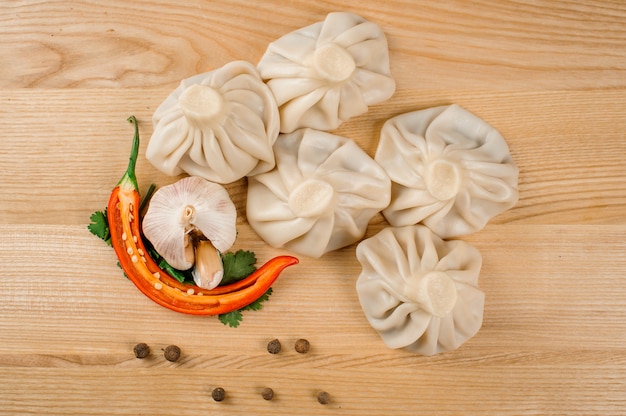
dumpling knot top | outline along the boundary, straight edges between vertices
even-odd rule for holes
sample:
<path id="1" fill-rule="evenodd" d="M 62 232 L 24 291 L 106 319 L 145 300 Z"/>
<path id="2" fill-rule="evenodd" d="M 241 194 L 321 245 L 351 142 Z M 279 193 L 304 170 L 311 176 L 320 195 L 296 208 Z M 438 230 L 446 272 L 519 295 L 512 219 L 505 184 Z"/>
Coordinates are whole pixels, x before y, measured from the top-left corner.
<path id="1" fill-rule="evenodd" d="M 423 223 L 444 239 L 469 234 L 483 228 L 491 218 L 515 205 L 518 199 L 518 169 L 513 162 L 506 142 L 499 132 L 484 121 L 457 105 L 450 105 L 412 112 L 400 115 L 388 120 L 383 126 L 375 160 L 385 169 L 392 182 L 392 196 L 390 205 L 382 212 L 384 216 L 393 227 Z"/>
<path id="2" fill-rule="evenodd" d="M 388 205 L 391 191 L 390 180 L 380 166 L 352 140 L 325 132 L 309 129 L 301 129 L 289 134 L 281 134 L 275 144 L 276 165 L 275 170 L 248 178 L 247 213 L 248 222 L 261 238 L 271 246 L 285 248 L 294 252 L 312 257 L 319 257 L 328 252 L 351 244 L 362 238 L 372 217 Z"/>
<path id="3" fill-rule="evenodd" d="M 379 26 L 354 14 L 343 12 L 335 12 L 327 15 L 325 20 L 292 32 L 271 43 L 258 64 L 259 71 L 276 98 L 281 117 L 281 132 L 289 133 L 299 128 L 308 127 L 325 131 L 334 129 L 349 118 L 365 113 L 369 106 L 387 100 L 395 91 L 395 82 L 390 75 L 388 45 L 384 34 Z"/>
<path id="4" fill-rule="evenodd" d="M 397 228 L 387 227 L 374 236 L 359 243 L 356 249 L 357 258 L 363 268 L 356 285 L 360 304 L 369 322 L 389 348 L 404 348 L 412 352 L 428 355 L 454 350 L 476 334 L 482 325 L 484 302 L 484 295 L 477 285 L 482 259 L 477 249 L 462 240 L 444 241 L 422 224 Z"/>
<path id="5" fill-rule="evenodd" d="M 185 79 L 156 110 L 153 116 L 154 131 L 147 148 L 146 157 L 157 169 L 171 176 L 185 172 L 192 176 L 198 176 L 213 182 L 225 184 L 238 180 L 245 176 L 270 171 L 275 165 L 272 147 L 278 135 L 280 123 L 278 109 L 272 93 L 262 80 L 255 66 L 245 61 L 234 61 L 218 69 Z"/>

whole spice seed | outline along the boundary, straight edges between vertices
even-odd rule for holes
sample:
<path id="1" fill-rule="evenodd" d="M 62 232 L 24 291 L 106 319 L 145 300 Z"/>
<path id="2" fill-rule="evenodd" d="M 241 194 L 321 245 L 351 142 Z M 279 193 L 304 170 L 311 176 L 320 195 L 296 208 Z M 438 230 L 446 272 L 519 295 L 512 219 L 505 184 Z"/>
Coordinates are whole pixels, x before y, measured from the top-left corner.
<path id="1" fill-rule="evenodd" d="M 280 352 L 281 348 L 281 344 L 279 340 L 277 339 L 273 339 L 268 343 L 267 348 L 268 352 L 271 354 L 277 354 Z"/>
<path id="2" fill-rule="evenodd" d="M 274 396 L 274 392 L 272 388 L 267 387 L 262 390 L 261 394 L 264 400 L 272 400 Z"/>
<path id="3" fill-rule="evenodd" d="M 225 398 L 225 391 L 222 387 L 218 387 L 214 389 L 213 390 L 211 395 L 214 401 L 219 402 L 223 401 Z"/>
<path id="4" fill-rule="evenodd" d="M 310 348 L 310 344 L 308 340 L 304 339 L 298 339 L 295 344 L 295 349 L 298 353 L 303 354 L 309 352 Z"/>
<path id="5" fill-rule="evenodd" d="M 138 343 L 138 344 L 134 346 L 133 350 L 136 358 L 142 359 L 148 357 L 150 354 L 150 350 L 149 346 L 145 343 Z"/>
<path id="6" fill-rule="evenodd" d="M 164 356 L 167 360 L 171 362 L 177 362 L 181 355 L 181 351 L 179 347 L 175 345 L 170 345 L 165 348 L 164 352 Z"/>
<path id="7" fill-rule="evenodd" d="M 322 391 L 318 393 L 317 398 L 318 402 L 323 405 L 325 405 L 329 403 L 330 401 L 330 396 L 328 392 Z"/>

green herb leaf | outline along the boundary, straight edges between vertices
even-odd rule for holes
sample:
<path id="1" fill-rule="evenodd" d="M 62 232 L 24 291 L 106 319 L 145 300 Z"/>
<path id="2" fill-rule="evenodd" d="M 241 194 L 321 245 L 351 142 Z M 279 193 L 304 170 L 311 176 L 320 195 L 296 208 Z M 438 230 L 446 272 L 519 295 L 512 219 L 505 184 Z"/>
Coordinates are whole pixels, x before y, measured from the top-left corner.
<path id="1" fill-rule="evenodd" d="M 193 278 L 190 271 L 183 271 L 176 269 L 170 265 L 167 261 L 161 258 L 159 263 L 159 267 L 165 271 L 171 276 L 177 280 L 182 283 L 188 283 L 193 282 Z"/>
<path id="2" fill-rule="evenodd" d="M 157 263 L 159 267 L 181 283 L 193 283 L 193 277 L 190 270 L 182 271 L 173 267 L 163 258 L 159 254 L 148 240 L 144 240 L 144 244 L 148 253 L 148 256 Z"/>
<path id="3" fill-rule="evenodd" d="M 97 211 L 93 213 L 90 217 L 91 222 L 87 227 L 90 232 L 99 238 L 103 240 L 111 247 L 111 239 L 109 227 L 107 217 L 107 211 L 106 209 L 103 211 Z"/>
<path id="4" fill-rule="evenodd" d="M 139 211 L 142 216 L 145 212 L 147 206 L 153 194 L 155 193 L 156 189 L 156 184 L 152 183 L 149 187 L 145 194 L 142 198 L 140 202 L 140 204 Z"/>
<path id="5" fill-rule="evenodd" d="M 272 288 L 270 287 L 263 295 L 249 305 L 245 306 L 238 310 L 219 315 L 218 317 L 220 321 L 224 324 L 234 328 L 238 327 L 241 322 L 243 318 L 242 311 L 253 310 L 260 310 L 262 307 L 264 302 L 267 301 L 272 293 Z"/>
<path id="6" fill-rule="evenodd" d="M 223 285 L 235 282 L 248 276 L 256 270 L 256 258 L 254 253 L 250 251 L 240 250 L 234 253 L 230 252 L 223 254 L 222 258 L 224 270 L 224 275 L 220 285 Z"/>
<path id="7" fill-rule="evenodd" d="M 218 317 L 221 322 L 225 325 L 227 325 L 233 328 L 234 328 L 238 327 L 243 317 L 241 312 L 240 310 L 236 310 L 224 314 L 220 314 Z"/>

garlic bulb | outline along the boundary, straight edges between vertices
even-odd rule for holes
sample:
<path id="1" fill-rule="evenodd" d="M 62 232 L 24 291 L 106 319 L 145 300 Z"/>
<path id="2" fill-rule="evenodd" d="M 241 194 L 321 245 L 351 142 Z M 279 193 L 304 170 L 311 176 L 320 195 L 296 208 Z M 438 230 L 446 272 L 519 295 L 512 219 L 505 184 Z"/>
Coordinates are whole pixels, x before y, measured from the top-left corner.
<path id="1" fill-rule="evenodd" d="M 144 234 L 161 256 L 173 267 L 180 270 L 188 270 L 195 264 L 200 265 L 199 269 L 194 271 L 194 278 L 199 286 L 209 288 L 215 287 L 221 280 L 220 270 L 215 270 L 215 254 L 220 261 L 219 253 L 228 250 L 234 243 L 236 236 L 236 209 L 226 189 L 220 185 L 192 175 L 159 189 L 152 197 L 142 225 Z M 208 268 L 208 264 L 214 265 Z M 204 274 L 209 272 L 210 276 Z"/>

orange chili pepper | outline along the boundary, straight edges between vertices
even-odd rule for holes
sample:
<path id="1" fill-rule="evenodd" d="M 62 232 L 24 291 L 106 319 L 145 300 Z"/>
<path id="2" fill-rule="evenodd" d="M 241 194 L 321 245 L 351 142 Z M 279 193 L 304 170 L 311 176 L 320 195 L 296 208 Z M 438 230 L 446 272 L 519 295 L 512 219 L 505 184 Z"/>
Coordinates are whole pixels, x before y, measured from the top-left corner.
<path id="1" fill-rule="evenodd" d="M 183 313 L 198 315 L 217 315 L 237 310 L 255 301 L 267 291 L 285 268 L 298 263 L 298 259 L 291 256 L 278 256 L 269 260 L 249 276 L 239 281 L 210 290 L 204 289 L 194 285 L 187 285 L 180 282 L 161 269 L 150 256 L 142 240 L 139 210 L 140 200 L 135 170 L 139 147 L 139 137 L 137 120 L 132 116 L 127 120 L 134 124 L 135 131 L 128 168 L 112 192 L 108 203 L 107 214 L 111 237 L 111 242 L 122 268 L 128 277 L 143 294 L 158 304 L 172 310 Z"/>

